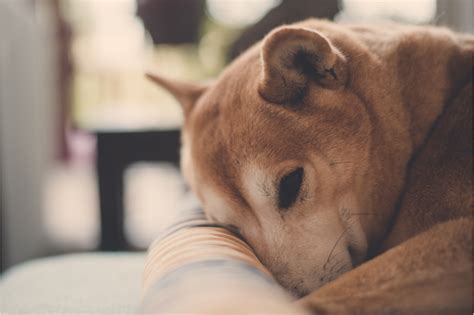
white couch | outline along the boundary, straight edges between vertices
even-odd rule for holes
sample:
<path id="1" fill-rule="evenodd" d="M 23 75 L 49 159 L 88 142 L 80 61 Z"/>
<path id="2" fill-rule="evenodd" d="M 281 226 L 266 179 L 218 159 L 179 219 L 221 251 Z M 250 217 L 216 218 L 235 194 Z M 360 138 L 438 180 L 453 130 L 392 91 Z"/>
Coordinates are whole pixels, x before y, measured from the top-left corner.
<path id="1" fill-rule="evenodd" d="M 130 314 L 135 313 L 140 302 L 142 272 L 145 264 L 145 253 L 85 253 L 83 254 L 73 254 L 35 260 L 21 264 L 10 269 L 2 277 L 0 283 L 0 314 L 6 314 Z"/>

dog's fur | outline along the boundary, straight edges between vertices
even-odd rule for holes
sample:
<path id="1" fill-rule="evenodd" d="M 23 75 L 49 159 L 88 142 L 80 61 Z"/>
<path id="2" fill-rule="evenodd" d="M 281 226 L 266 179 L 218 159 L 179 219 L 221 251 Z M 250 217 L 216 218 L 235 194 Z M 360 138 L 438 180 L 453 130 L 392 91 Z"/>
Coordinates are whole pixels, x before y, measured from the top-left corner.
<path id="1" fill-rule="evenodd" d="M 299 302 L 323 313 L 454 313 L 471 310 L 472 306 L 472 140 L 472 61 L 474 50 L 474 37 L 454 33 L 442 28 L 416 27 L 395 25 L 361 26 L 338 25 L 327 21 L 311 20 L 276 29 L 232 63 L 214 84 L 199 86 L 171 81 L 155 75 L 149 77 L 169 89 L 182 103 L 185 115 L 183 134 L 182 169 L 191 187 L 200 199 L 209 218 L 240 232 L 283 286 L 298 295 L 310 294 Z M 303 182 L 296 202 L 285 210 L 278 206 L 278 189 L 281 178 L 296 168 L 304 168 Z"/>

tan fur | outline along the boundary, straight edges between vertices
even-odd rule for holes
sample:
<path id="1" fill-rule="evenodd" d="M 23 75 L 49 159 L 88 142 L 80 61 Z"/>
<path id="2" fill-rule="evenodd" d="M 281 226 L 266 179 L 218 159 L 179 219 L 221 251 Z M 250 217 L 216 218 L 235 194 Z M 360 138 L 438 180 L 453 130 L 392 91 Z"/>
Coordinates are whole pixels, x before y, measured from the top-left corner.
<path id="1" fill-rule="evenodd" d="M 231 64 L 215 83 L 204 89 L 175 84 L 171 90 L 176 96 L 191 95 L 185 108 L 182 167 L 186 178 L 201 200 L 210 219 L 236 227 L 283 286 L 299 295 L 315 291 L 301 301 L 317 310 L 331 314 L 374 313 L 454 313 L 471 310 L 471 287 L 465 280 L 472 278 L 472 220 L 458 218 L 472 218 L 472 63 L 474 40 L 472 36 L 456 34 L 442 28 L 412 27 L 396 25 L 356 26 L 338 25 L 327 21 L 310 20 L 275 30 Z M 279 209 L 276 204 L 278 183 L 282 177 L 298 167 L 304 167 L 304 180 L 297 202 L 289 209 Z M 318 290 L 321 286 L 347 272 L 347 274 Z M 378 257 L 352 269 L 373 256 Z"/>

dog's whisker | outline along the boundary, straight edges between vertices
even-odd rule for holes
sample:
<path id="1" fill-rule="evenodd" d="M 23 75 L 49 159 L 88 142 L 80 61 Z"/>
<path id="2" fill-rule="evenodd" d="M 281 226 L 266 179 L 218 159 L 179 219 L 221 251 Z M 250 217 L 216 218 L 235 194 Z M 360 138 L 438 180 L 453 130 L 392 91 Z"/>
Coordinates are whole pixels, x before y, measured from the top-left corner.
<path id="1" fill-rule="evenodd" d="M 340 164 L 354 164 L 354 162 L 346 161 L 333 161 L 328 164 L 331 166 L 332 166 Z"/>
<path id="2" fill-rule="evenodd" d="M 344 235 L 346 233 L 347 229 L 347 228 L 343 230 L 343 231 L 337 239 L 332 248 L 324 265 L 323 264 L 323 268 L 326 268 L 327 264 L 330 260 L 333 253 L 337 245 Z"/>

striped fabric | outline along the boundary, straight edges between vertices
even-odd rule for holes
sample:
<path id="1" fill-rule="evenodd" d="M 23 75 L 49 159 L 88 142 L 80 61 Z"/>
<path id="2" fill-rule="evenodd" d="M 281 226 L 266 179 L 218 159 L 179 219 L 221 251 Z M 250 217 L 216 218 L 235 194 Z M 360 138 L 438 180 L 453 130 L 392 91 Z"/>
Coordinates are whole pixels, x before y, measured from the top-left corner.
<path id="1" fill-rule="evenodd" d="M 144 272 L 141 311 L 145 313 L 163 314 L 176 313 L 220 314 L 266 313 L 305 314 L 302 310 L 292 303 L 290 298 L 276 283 L 269 272 L 260 262 L 249 246 L 239 238 L 224 228 L 207 222 L 200 210 L 186 211 L 181 220 L 165 231 L 152 245 L 149 250 Z"/>

